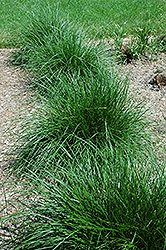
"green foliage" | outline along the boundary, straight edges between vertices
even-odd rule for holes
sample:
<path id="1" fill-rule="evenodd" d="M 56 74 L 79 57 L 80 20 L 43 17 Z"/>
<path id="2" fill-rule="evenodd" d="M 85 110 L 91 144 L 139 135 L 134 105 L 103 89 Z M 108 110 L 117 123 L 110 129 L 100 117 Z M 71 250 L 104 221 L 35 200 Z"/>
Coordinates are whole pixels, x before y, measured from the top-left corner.
<path id="1" fill-rule="evenodd" d="M 94 40 L 89 40 L 85 31 L 72 23 L 56 8 L 53 12 L 48 5 L 47 10 L 41 7 L 37 9 L 36 8 L 34 13 L 29 13 L 29 23 L 22 31 L 20 42 L 21 48 L 15 52 L 12 57 L 14 64 L 29 68 L 35 75 L 35 77 L 42 77 L 48 75 L 57 75 L 68 72 L 71 74 L 77 74 L 83 77 L 92 73 L 97 74 L 99 70 L 103 70 L 106 65 L 106 51 L 103 44 L 99 42 L 94 42 Z"/>
<path id="2" fill-rule="evenodd" d="M 139 154 L 146 154 L 148 145 L 150 145 L 149 133 L 147 129 L 150 125 L 147 121 L 143 104 L 137 104 L 133 101 L 133 97 L 129 95 L 128 88 L 128 84 L 117 77 L 112 70 L 111 74 L 104 73 L 97 76 L 99 77 L 87 77 L 82 80 L 78 77 L 65 76 L 57 81 L 53 84 L 48 81 L 39 87 L 43 93 L 38 96 L 37 111 L 30 116 L 24 118 L 22 124 L 24 132 L 19 139 L 18 143 L 23 142 L 17 151 L 19 152 L 14 169 L 18 171 L 24 169 L 28 166 L 32 166 L 36 170 L 43 171 L 47 165 L 51 160 L 53 166 L 57 159 L 55 156 L 60 143 L 63 141 L 63 145 L 66 149 L 74 143 L 74 137 L 80 138 L 84 141 L 89 141 L 102 148 L 105 143 L 110 143 L 115 151 L 122 147 L 125 155 L 128 145 Z"/>
<path id="3" fill-rule="evenodd" d="M 148 20 L 151 20 L 151 27 L 152 31 L 157 30 L 158 33 L 163 34 L 166 28 L 166 18 L 164 14 L 166 10 L 165 3 L 163 0 L 154 1 L 154 0 L 145 1 L 125 0 L 117 0 L 119 1 L 112 0 L 108 1 L 104 0 L 75 0 L 71 1 L 67 0 L 58 0 L 59 7 L 65 15 L 69 15 L 70 21 L 74 21 L 76 20 L 78 24 L 84 24 L 86 28 L 89 28 L 89 33 L 93 36 L 101 29 L 105 36 L 112 34 L 115 25 L 119 25 L 121 26 L 126 22 L 125 31 L 129 35 L 131 35 L 136 27 L 140 27 L 141 22 L 146 25 Z M 44 10 L 49 3 L 52 9 L 54 9 L 54 4 L 58 1 L 47 0 L 47 2 L 40 0 L 35 1 L 33 0 L 26 1 L 20 0 L 1 0 L 0 17 L 0 31 L 6 33 L 5 39 L 2 43 L 6 46 L 11 45 L 15 46 L 20 37 L 20 30 L 22 27 L 22 25 L 26 25 L 28 21 L 27 17 L 26 12 L 38 8 L 38 5 L 42 5 Z M 0 44 L 2 44 L 1 40 Z"/>
<path id="4" fill-rule="evenodd" d="M 147 120 L 145 106 L 141 103 L 137 104 L 129 92 L 128 80 L 123 81 L 113 71 L 104 45 L 96 39 L 101 33 L 91 39 L 95 29 L 102 28 L 101 23 L 96 21 L 96 27 L 89 32 L 69 20 L 65 13 L 69 10 L 69 14 L 73 19 L 79 6 L 84 12 L 87 6 L 91 17 L 93 7 L 92 20 L 100 19 L 101 14 L 108 17 L 109 6 L 114 14 L 113 18 L 109 24 L 118 23 L 114 32 L 116 57 L 121 60 L 131 60 L 147 53 L 156 53 L 162 44 L 162 50 L 164 45 L 164 38 L 156 39 L 150 37 L 154 32 L 153 25 L 146 26 L 147 20 L 152 15 L 156 2 L 140 3 L 124 1 L 82 1 L 75 0 L 59 2 L 63 7 L 61 12 L 51 4 L 42 2 L 33 3 L 35 7 L 33 12 L 30 10 L 21 27 L 21 35 L 17 43 L 18 49 L 13 55 L 13 63 L 28 68 L 34 79 L 37 87 L 37 94 L 33 112 L 29 115 L 21 118 L 21 132 L 14 149 L 16 157 L 12 167 L 14 174 L 26 175 L 26 183 L 22 193 L 19 189 L 20 199 L 24 201 L 21 205 L 23 210 L 3 220 L 14 220 L 12 233 L 12 237 L 7 240 L 5 245 L 10 249 L 16 250 L 23 249 L 56 249 L 85 250 L 131 249 L 148 250 L 165 249 L 165 196 L 165 164 L 155 158 L 150 137 L 150 124 Z M 132 37 L 127 46 L 123 48 L 123 40 L 131 28 L 131 23 L 126 22 L 128 29 L 123 26 L 125 13 L 133 19 L 134 13 L 140 13 L 140 6 L 148 8 L 147 14 L 142 26 L 133 24 L 138 27 L 136 31 L 136 37 Z M 78 23 L 84 19 L 85 25 L 90 26 L 86 14 L 77 19 Z M 111 29 L 107 27 L 103 29 L 103 34 L 109 33 Z M 22 2 L 23 6 L 27 7 L 27 3 Z M 16 35 L 13 44 L 18 39 Z M 7 6 L 3 1 L 3 7 Z M 136 20 L 137 24 L 141 22 Z"/>
<path id="5" fill-rule="evenodd" d="M 7 219 L 17 222 L 17 226 L 13 231 L 13 238 L 5 242 L 9 249 L 17 250 L 20 249 L 79 249 L 106 249 L 131 249 L 148 250 L 165 249 L 165 232 L 166 226 L 165 221 L 166 199 L 165 179 L 164 175 L 165 171 L 165 166 L 157 163 L 152 155 L 147 162 L 138 163 L 135 158 L 130 155 L 125 158 L 117 155 L 112 155 L 110 148 L 106 147 L 103 153 L 96 149 L 95 151 L 88 147 L 82 153 L 80 150 L 80 158 L 74 158 L 69 163 L 68 159 L 63 165 L 56 163 L 57 170 L 51 173 L 45 171 L 45 178 L 42 179 L 30 172 L 29 177 L 32 184 L 30 188 L 25 186 L 25 191 L 21 195 L 20 200 L 24 200 L 23 212 L 20 211 Z"/>

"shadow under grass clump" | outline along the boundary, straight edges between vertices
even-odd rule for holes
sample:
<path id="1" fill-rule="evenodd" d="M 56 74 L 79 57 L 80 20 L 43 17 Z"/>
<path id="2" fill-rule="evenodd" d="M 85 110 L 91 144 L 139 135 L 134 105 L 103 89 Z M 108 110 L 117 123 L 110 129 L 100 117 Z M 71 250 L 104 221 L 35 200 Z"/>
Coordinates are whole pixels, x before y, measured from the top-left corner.
<path id="1" fill-rule="evenodd" d="M 80 75 L 80 77 L 88 76 L 91 74 L 96 74 L 105 67 L 108 62 L 105 48 L 103 43 L 97 42 L 88 38 L 87 32 L 73 23 L 59 11 L 56 6 L 54 11 L 48 6 L 44 9 L 40 6 L 31 13 L 28 13 L 27 17 L 29 21 L 27 26 L 23 27 L 20 36 L 19 49 L 12 54 L 12 63 L 20 66 L 29 68 L 37 79 L 47 76 L 56 76 L 67 72 L 73 75 Z"/>
<path id="2" fill-rule="evenodd" d="M 75 157 L 69 162 L 67 160 L 63 166 L 57 163 L 57 167 L 59 171 L 50 172 L 46 171 L 44 179 L 39 177 L 30 171 L 28 175 L 31 183 L 33 183 L 31 190 L 27 193 L 28 188 L 22 195 L 25 199 L 25 209 L 7 219 L 14 220 L 17 226 L 13 231 L 13 238 L 5 242 L 9 249 L 61 249 L 74 249 L 78 250 L 93 249 L 131 249 L 148 250 L 165 249 L 165 231 L 166 227 L 165 222 L 165 201 L 166 193 L 164 171 L 165 165 L 157 164 L 152 154 L 146 162 L 139 163 L 135 158 L 130 155 L 125 158 L 117 155 L 112 155 L 110 149 L 106 147 L 103 153 L 96 149 L 95 153 L 88 147 L 81 153 L 79 158 Z"/>
<path id="3" fill-rule="evenodd" d="M 125 155 L 126 149 L 130 144 L 131 153 L 133 150 L 139 155 L 146 155 L 147 149 L 150 144 L 149 131 L 148 133 L 149 124 L 147 121 L 143 104 L 136 104 L 131 95 L 129 97 L 128 84 L 120 79 L 113 72 L 109 75 L 104 73 L 94 78 L 93 76 L 82 79 L 76 77 L 66 76 L 59 78 L 59 82 L 54 85 L 49 80 L 40 87 L 46 94 L 41 93 L 38 97 L 37 110 L 31 115 L 22 119 L 23 131 L 18 141 L 19 146 L 14 149 L 18 153 L 16 162 L 13 169 L 21 172 L 30 167 L 34 171 L 42 172 L 52 162 L 53 167 L 57 160 L 56 156 L 58 152 L 65 148 L 69 155 L 74 154 L 75 148 L 72 153 L 67 151 L 75 142 L 75 138 L 80 138 L 80 140 L 93 143 L 96 146 L 103 148 L 106 142 L 110 144 L 113 151 L 122 148 Z"/>

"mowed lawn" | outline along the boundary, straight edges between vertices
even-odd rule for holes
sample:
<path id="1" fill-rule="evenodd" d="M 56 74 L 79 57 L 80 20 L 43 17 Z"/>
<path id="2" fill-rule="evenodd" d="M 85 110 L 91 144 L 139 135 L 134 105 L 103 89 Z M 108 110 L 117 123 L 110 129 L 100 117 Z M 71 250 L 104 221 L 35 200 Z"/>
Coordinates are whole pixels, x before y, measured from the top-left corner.
<path id="1" fill-rule="evenodd" d="M 34 7 L 40 4 L 44 6 L 49 5 L 53 8 L 58 5 L 61 10 L 69 17 L 70 21 L 74 21 L 89 29 L 89 34 L 96 35 L 101 37 L 106 36 L 110 36 L 115 29 L 116 25 L 122 26 L 126 35 L 134 34 L 135 28 L 147 25 L 151 27 L 152 33 L 163 34 L 166 29 L 166 5 L 165 1 L 161 0 L 154 1 L 154 0 L 91 0 L 62 0 L 58 1 L 54 0 L 41 1 L 23 0 L 1 0 L 0 7 L 0 47 L 8 46 L 7 47 L 16 45 L 22 25 L 26 25 L 28 12 L 35 9 Z"/>

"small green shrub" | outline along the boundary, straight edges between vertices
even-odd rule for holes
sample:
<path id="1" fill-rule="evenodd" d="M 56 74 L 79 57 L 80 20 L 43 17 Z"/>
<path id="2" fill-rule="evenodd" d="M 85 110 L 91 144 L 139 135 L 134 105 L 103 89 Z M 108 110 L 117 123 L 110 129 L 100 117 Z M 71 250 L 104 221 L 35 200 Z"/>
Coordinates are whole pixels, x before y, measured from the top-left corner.
<path id="1" fill-rule="evenodd" d="M 166 204 L 165 200 L 166 196 L 165 181 L 165 165 L 157 164 L 152 156 L 146 163 L 140 163 L 130 156 L 122 157 L 112 155 L 109 147 L 102 153 L 96 149 L 95 153 L 89 147 L 77 158 L 73 158 L 72 161 L 66 161 L 65 165 L 56 164 L 57 170 L 51 173 L 45 171 L 45 178 L 42 179 L 30 172 L 31 190 L 29 191 L 29 183 L 20 197 L 24 199 L 24 205 L 23 210 L 13 215 L 13 220 L 17 227 L 12 232 L 13 237 L 6 242 L 8 249 L 33 249 L 37 250 L 42 249 L 68 249 L 89 250 L 102 249 L 106 250 L 111 249 L 131 249 L 148 250 L 165 249 L 165 232 L 166 228 L 165 219 Z M 7 219 L 12 220 L 12 215 Z"/>
<path id="2" fill-rule="evenodd" d="M 30 165 L 37 169 L 44 169 L 49 161 L 56 162 L 55 156 L 60 144 L 63 142 L 63 147 L 74 144 L 75 136 L 85 141 L 89 141 L 102 148 L 106 142 L 110 143 L 115 150 L 122 148 L 126 153 L 126 148 L 130 143 L 131 151 L 136 150 L 137 154 L 146 154 L 150 140 L 148 134 L 148 130 L 149 124 L 146 119 L 145 109 L 141 103 L 135 103 L 132 96 L 129 95 L 128 84 L 120 79 L 113 73 L 113 72 L 109 74 L 104 73 L 96 78 L 92 76 L 82 80 L 79 78 L 68 76 L 62 78 L 54 85 L 48 81 L 39 88 L 44 91 L 39 97 L 38 108 L 35 113 L 30 116 L 24 118 L 22 122 L 24 131 L 19 139 L 20 148 L 15 149 L 18 153 L 17 160 L 14 167 L 17 171 L 23 169 Z"/>

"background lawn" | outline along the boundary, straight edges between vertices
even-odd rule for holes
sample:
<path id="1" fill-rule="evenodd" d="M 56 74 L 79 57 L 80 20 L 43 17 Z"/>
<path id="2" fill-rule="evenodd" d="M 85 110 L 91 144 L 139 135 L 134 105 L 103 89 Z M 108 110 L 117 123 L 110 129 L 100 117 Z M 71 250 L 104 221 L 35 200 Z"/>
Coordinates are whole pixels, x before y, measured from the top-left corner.
<path id="1" fill-rule="evenodd" d="M 31 11 L 34 6 L 42 3 L 43 6 L 49 4 L 55 8 L 55 4 L 58 4 L 60 9 L 67 15 L 69 15 L 70 21 L 75 21 L 79 23 L 85 27 L 89 29 L 91 36 L 98 32 L 98 37 L 104 36 L 102 35 L 111 36 L 117 24 L 124 27 L 124 31 L 128 35 L 134 33 L 134 29 L 145 25 L 151 26 L 152 34 L 157 30 L 157 34 L 162 34 L 165 32 L 166 20 L 166 6 L 165 1 L 161 0 L 156 1 L 152 0 L 147 1 L 143 0 L 81 0 L 58 0 L 60 1 L 52 0 L 47 0 L 47 4 L 41 1 L 23 0 L 1 0 L 0 7 L 0 47 L 9 46 L 15 46 L 18 40 L 19 34 L 19 30 L 21 29 L 22 25 L 26 25 L 27 19 L 27 11 Z"/>

